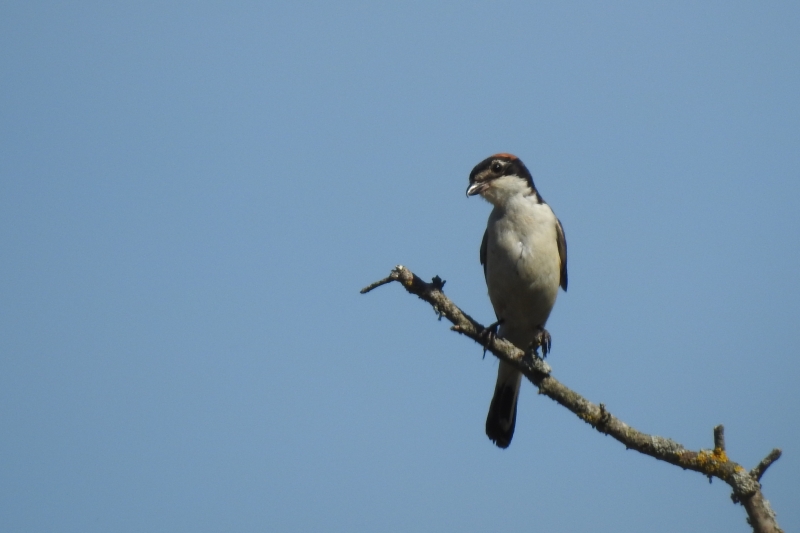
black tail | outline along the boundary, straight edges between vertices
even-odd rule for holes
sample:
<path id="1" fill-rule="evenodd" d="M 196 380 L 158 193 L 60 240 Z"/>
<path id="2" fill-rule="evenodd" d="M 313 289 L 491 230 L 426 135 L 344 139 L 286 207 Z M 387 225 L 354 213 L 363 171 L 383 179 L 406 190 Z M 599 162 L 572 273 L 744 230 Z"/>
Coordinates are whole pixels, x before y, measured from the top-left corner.
<path id="1" fill-rule="evenodd" d="M 492 440 L 494 444 L 503 449 L 509 446 L 513 436 L 515 427 L 518 395 L 521 379 L 521 374 L 513 368 L 501 362 L 498 374 L 495 391 L 490 406 L 486 422 L 486 435 Z"/>

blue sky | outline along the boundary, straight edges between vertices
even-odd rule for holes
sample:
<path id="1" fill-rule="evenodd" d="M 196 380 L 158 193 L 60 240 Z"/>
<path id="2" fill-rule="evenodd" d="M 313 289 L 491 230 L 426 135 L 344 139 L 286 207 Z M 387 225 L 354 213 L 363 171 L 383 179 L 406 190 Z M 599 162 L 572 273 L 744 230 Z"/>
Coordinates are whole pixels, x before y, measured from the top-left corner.
<path id="1" fill-rule="evenodd" d="M 561 295 L 550 321 L 553 375 L 640 430 L 674 438 L 692 449 L 712 447 L 712 426 L 725 423 L 730 457 L 751 468 L 774 446 L 785 452 L 764 478 L 764 490 L 785 530 L 800 530 L 796 480 L 800 472 L 799 388 L 800 234 L 800 6 L 791 2 L 425 3 L 38 3 L 6 2 L 0 9 L 0 418 L 0 530 L 33 532 L 244 531 L 748 531 L 742 508 L 731 505 L 728 486 L 627 451 L 527 386 L 522 391 L 515 440 L 505 452 L 493 447 L 482 431 L 498 364 L 473 343 L 450 332 L 428 306 L 391 285 L 364 297 L 357 292 L 401 262 L 423 277 L 443 276 L 449 297 L 485 324 L 493 320 L 477 252 L 490 206 L 464 194 L 472 166 L 493 152 L 514 152 L 527 163 L 540 191 L 563 221 L 569 245 L 569 292 Z"/>

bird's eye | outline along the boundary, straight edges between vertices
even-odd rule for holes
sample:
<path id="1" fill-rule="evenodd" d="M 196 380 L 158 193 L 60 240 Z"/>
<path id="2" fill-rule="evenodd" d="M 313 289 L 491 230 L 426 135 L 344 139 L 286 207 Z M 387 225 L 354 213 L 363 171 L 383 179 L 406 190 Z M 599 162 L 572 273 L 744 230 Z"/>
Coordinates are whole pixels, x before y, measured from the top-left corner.
<path id="1" fill-rule="evenodd" d="M 491 166 L 491 170 L 496 173 L 500 173 L 503 169 L 503 167 L 502 163 L 498 161 L 494 161 Z"/>

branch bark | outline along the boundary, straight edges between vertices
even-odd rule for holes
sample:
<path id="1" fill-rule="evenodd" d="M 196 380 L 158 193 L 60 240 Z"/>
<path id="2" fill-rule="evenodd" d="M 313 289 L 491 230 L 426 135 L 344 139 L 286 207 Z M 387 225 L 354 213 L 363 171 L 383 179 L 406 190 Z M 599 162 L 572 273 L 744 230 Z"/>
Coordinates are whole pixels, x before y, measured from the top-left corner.
<path id="1" fill-rule="evenodd" d="M 748 516 L 748 521 L 756 533 L 783 533 L 777 523 L 776 516 L 761 491 L 760 478 L 771 464 L 780 457 L 781 451 L 776 448 L 750 472 L 727 457 L 724 441 L 724 429 L 721 425 L 714 428 L 714 449 L 693 451 L 670 439 L 640 432 L 613 416 L 602 404 L 596 405 L 552 377 L 550 366 L 532 351 L 524 352 L 506 340 L 489 334 L 486 328 L 456 306 L 442 291 L 445 282 L 437 276 L 429 283 L 425 282 L 408 269 L 398 264 L 387 277 L 361 289 L 362 295 L 387 283 L 398 282 L 410 293 L 429 303 L 439 315 L 452 323 L 451 329 L 476 341 L 498 358 L 515 366 L 545 395 L 571 411 L 581 419 L 600 432 L 616 439 L 628 448 L 680 467 L 698 472 L 708 477 L 721 479 L 733 488 L 732 501 L 743 504 Z"/>

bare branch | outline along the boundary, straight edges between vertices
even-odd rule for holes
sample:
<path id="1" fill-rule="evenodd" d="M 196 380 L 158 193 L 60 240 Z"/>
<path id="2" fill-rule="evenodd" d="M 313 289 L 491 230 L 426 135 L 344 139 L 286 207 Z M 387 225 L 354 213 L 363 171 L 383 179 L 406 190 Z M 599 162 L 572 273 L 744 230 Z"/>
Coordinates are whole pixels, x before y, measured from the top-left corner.
<path id="1" fill-rule="evenodd" d="M 714 446 L 715 450 L 720 450 L 724 452 L 725 448 L 724 425 L 719 425 L 714 428 Z"/>
<path id="2" fill-rule="evenodd" d="M 769 503 L 764 497 L 760 489 L 748 498 L 742 500 L 742 504 L 745 508 L 748 516 L 747 520 L 753 529 L 755 533 L 784 533 L 782 529 L 778 526 L 776 516 Z"/>
<path id="3" fill-rule="evenodd" d="M 776 448 L 771 451 L 750 473 L 751 477 L 759 481 L 771 464 L 781 457 L 782 451 Z"/>
<path id="4" fill-rule="evenodd" d="M 371 291 L 376 288 L 389 283 L 396 280 L 397 278 L 391 275 L 380 280 L 375 282 L 364 288 L 360 292 L 361 294 L 365 294 Z"/>
<path id="5" fill-rule="evenodd" d="M 716 427 L 714 433 L 715 446 L 713 450 L 692 451 L 670 439 L 641 432 L 631 427 L 612 415 L 603 404 L 596 405 L 561 383 L 550 375 L 551 367 L 532 352 L 525 353 L 506 340 L 487 333 L 487 329 L 457 307 L 441 290 L 445 283 L 437 276 L 432 283 L 426 283 L 405 267 L 398 265 L 389 276 L 364 288 L 361 292 L 365 293 L 379 286 L 395 281 L 399 282 L 409 293 L 414 294 L 429 303 L 440 316 L 448 319 L 453 325 L 452 330 L 471 338 L 500 359 L 515 366 L 522 373 L 545 395 L 568 409 L 603 434 L 610 435 L 628 448 L 680 467 L 698 472 L 710 478 L 716 477 L 732 486 L 734 501 L 742 503 L 748 514 L 748 521 L 756 533 L 776 533 L 781 531 L 767 500 L 763 498 L 758 480 L 769 465 L 780 456 L 780 450 L 774 450 L 749 474 L 745 468 L 729 459 L 725 453 L 724 430 L 721 425 Z"/>

